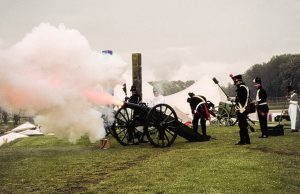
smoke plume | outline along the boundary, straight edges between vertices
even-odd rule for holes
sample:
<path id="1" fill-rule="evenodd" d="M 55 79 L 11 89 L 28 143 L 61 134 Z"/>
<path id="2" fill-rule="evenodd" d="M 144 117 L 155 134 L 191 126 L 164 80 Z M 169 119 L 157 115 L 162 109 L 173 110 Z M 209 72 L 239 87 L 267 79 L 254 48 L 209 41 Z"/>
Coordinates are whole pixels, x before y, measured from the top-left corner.
<path id="1" fill-rule="evenodd" d="M 82 136 L 87 134 L 92 142 L 104 137 L 105 133 L 102 120 L 103 114 L 111 115 L 112 110 L 107 106 L 113 103 L 116 99 L 107 92 L 111 88 L 115 85 L 122 82 L 121 78 L 127 67 L 124 61 L 117 55 L 104 55 L 91 49 L 89 43 L 84 36 L 80 34 L 77 30 L 67 28 L 62 24 L 57 27 L 43 23 L 36 27 L 19 42 L 7 49 L 0 51 L 0 106 L 4 109 L 8 109 L 15 112 L 25 109 L 27 113 L 34 115 L 36 124 L 41 125 L 45 133 L 52 132 L 59 137 L 66 137 L 74 142 Z"/>

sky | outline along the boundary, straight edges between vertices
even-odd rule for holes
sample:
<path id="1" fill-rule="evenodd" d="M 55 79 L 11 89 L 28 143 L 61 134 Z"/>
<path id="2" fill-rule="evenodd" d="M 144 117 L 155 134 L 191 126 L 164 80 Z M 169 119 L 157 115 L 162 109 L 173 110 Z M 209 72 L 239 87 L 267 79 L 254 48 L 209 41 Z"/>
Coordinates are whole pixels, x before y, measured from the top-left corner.
<path id="1" fill-rule="evenodd" d="M 87 39 L 92 49 L 98 51 L 110 49 L 122 57 L 129 67 L 131 66 L 131 53 L 142 53 L 143 80 L 198 80 L 207 75 L 218 78 L 222 84 L 230 81 L 228 74 L 238 74 L 243 73 L 254 64 L 261 64 L 270 60 L 272 56 L 289 53 L 295 54 L 300 52 L 300 0 L 178 0 L 90 0 L 0 0 L 0 49 L 6 49 L 21 41 L 35 27 L 45 22 L 56 27 L 62 24 L 68 28 L 77 30 Z"/>

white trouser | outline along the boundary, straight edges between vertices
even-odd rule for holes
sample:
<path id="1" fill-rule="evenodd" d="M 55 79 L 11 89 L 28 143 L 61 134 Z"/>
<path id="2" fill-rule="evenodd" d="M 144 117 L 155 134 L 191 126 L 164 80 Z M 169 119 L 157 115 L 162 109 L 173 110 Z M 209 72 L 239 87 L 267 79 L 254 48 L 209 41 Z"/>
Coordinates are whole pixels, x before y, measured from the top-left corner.
<path id="1" fill-rule="evenodd" d="M 298 105 L 296 104 L 290 104 L 288 110 L 289 115 L 290 117 L 291 125 L 291 129 L 294 130 L 295 130 L 296 124 L 297 112 L 298 112 L 297 108 L 298 110 Z"/>

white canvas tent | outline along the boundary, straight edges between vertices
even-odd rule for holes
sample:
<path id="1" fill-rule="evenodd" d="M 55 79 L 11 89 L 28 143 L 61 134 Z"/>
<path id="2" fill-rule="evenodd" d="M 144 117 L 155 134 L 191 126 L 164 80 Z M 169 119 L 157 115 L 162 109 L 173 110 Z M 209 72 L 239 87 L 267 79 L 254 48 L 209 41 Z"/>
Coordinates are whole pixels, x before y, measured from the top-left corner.
<path id="1" fill-rule="evenodd" d="M 210 101 L 216 105 L 214 106 L 218 106 L 219 102 L 222 101 L 226 101 L 226 96 L 212 80 L 212 76 L 204 76 L 199 80 L 189 87 L 179 92 L 172 95 L 168 96 L 165 97 L 166 101 L 166 103 L 172 105 L 170 106 L 175 106 L 184 113 L 187 114 L 191 114 L 191 111 L 189 103 L 187 103 L 188 93 L 191 92 L 195 93 L 197 95 L 202 95 L 206 97 L 206 99 Z"/>

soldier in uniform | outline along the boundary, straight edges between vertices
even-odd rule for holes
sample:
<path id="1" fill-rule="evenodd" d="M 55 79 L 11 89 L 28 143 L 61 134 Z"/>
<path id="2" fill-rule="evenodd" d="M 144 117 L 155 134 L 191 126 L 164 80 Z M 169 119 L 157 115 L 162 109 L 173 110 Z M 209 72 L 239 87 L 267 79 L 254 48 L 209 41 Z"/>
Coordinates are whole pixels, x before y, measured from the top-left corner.
<path id="1" fill-rule="evenodd" d="M 228 97 L 228 100 L 233 101 L 235 101 L 236 105 L 235 107 L 240 130 L 239 133 L 240 137 L 240 141 L 235 145 L 241 145 L 250 144 L 250 139 L 248 131 L 247 113 L 246 108 L 248 102 L 249 94 L 250 96 L 249 89 L 245 84 L 242 79 L 242 75 L 235 75 L 237 76 L 230 75 L 230 76 L 233 80 L 237 88 L 236 93 L 236 97 Z"/>
<path id="2" fill-rule="evenodd" d="M 137 104 L 139 103 L 141 99 L 138 93 L 137 92 L 136 86 L 132 85 L 130 90 L 132 94 L 127 100 L 128 100 L 128 102 Z"/>
<path id="3" fill-rule="evenodd" d="M 135 136 L 139 141 L 139 143 L 144 143 L 148 142 L 144 140 L 144 136 L 145 136 L 144 130 L 142 126 L 137 126 L 136 129 L 137 130 L 133 132 L 135 133 L 130 133 L 128 134 L 129 138 L 129 141 L 133 141 Z M 136 86 L 134 85 L 132 85 L 130 90 L 131 92 L 131 96 L 124 99 L 130 103 L 139 104 L 141 100 L 141 98 L 137 91 Z M 140 111 L 138 110 L 134 110 L 133 112 L 133 116 L 136 120 L 140 120 L 138 118 L 140 114 Z"/>
<path id="4" fill-rule="evenodd" d="M 257 89 L 256 97 L 255 102 L 256 100 L 256 108 L 259 120 L 261 130 L 262 134 L 261 134 L 260 138 L 268 138 L 268 132 L 267 121 L 267 117 L 269 110 L 269 108 L 267 102 L 267 96 L 266 91 L 262 88 L 261 79 L 258 77 L 256 77 L 253 81 L 256 89 Z"/>
<path id="5" fill-rule="evenodd" d="M 206 136 L 206 120 L 209 119 L 210 119 L 210 115 L 208 109 L 206 105 L 206 99 L 204 96 L 196 95 L 195 94 L 190 92 L 189 94 L 188 92 L 189 97 L 186 101 L 190 104 L 191 110 L 193 117 L 193 122 L 192 120 L 193 125 L 193 129 L 195 133 L 198 133 L 198 124 L 200 118 L 200 120 L 202 132 L 203 135 Z"/>
<path id="6" fill-rule="evenodd" d="M 291 87 L 293 86 L 288 86 L 288 97 L 289 105 L 288 112 L 290 117 L 291 123 L 291 132 L 298 132 L 298 129 L 296 129 L 297 119 L 297 115 L 299 119 L 299 113 L 300 111 L 298 103 L 298 98 L 297 94 L 293 88 Z"/>

